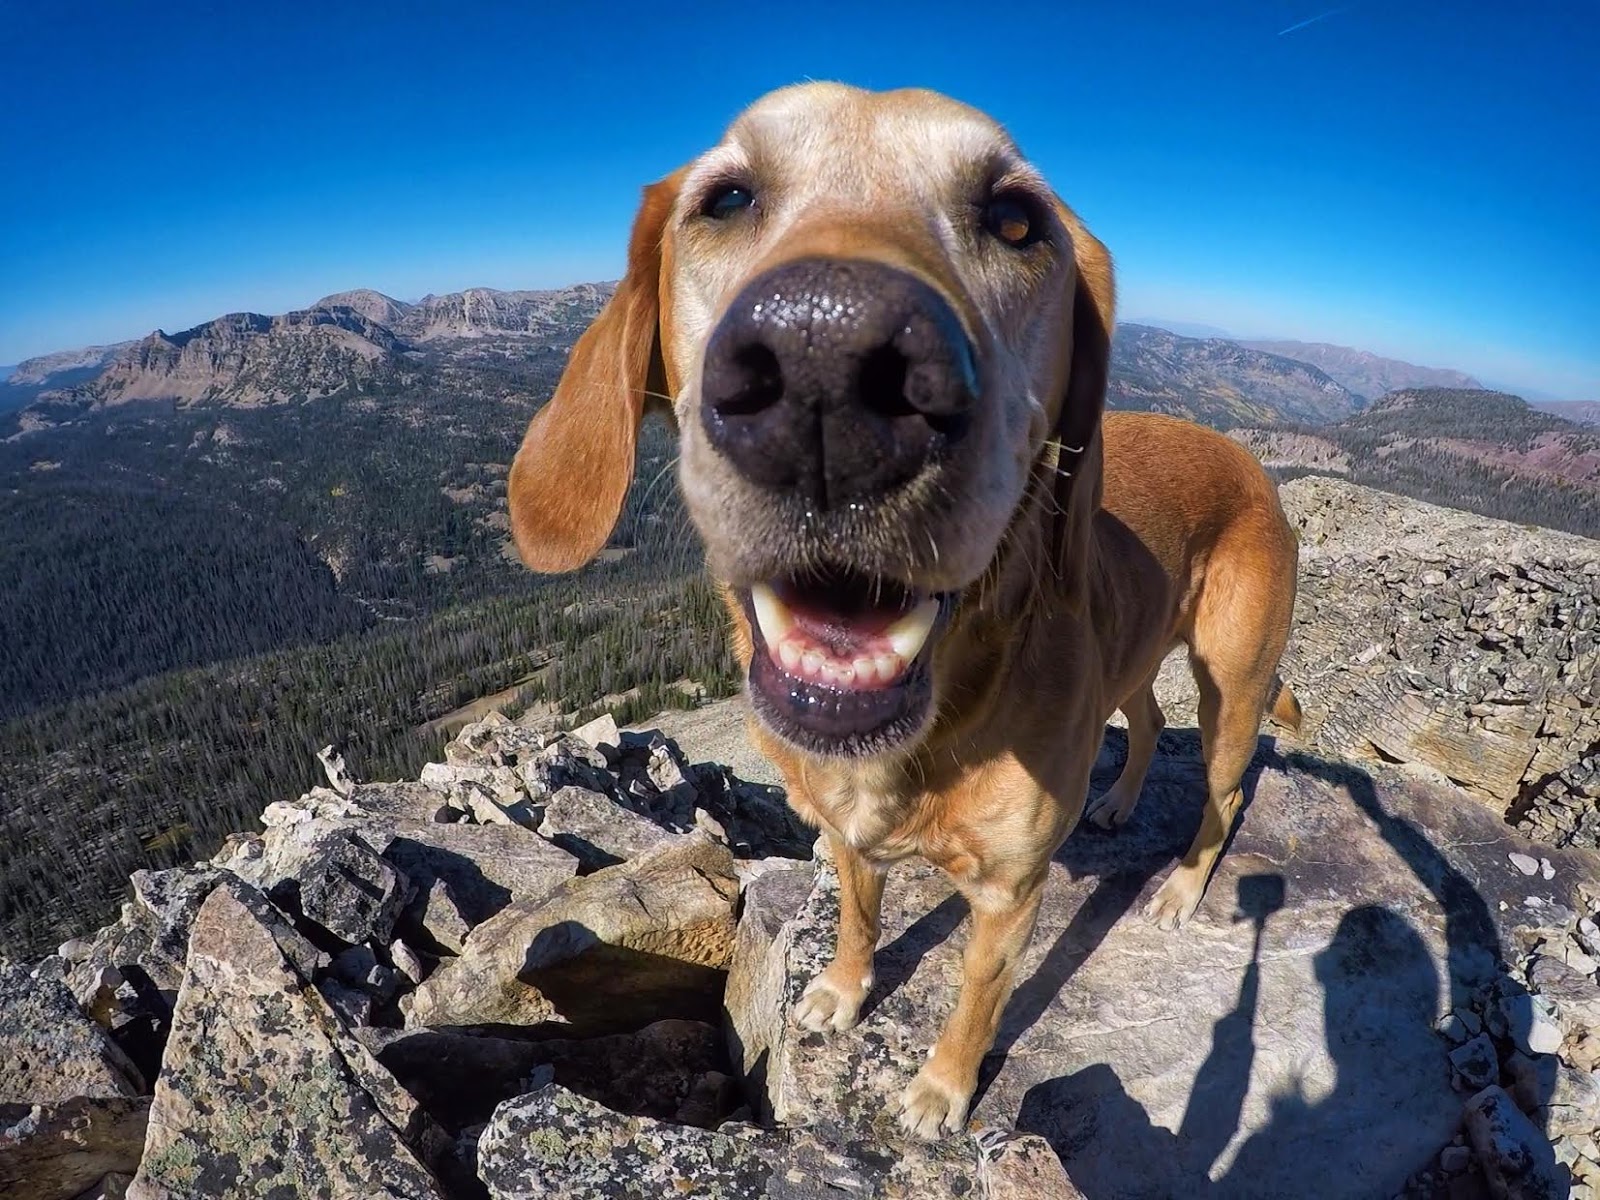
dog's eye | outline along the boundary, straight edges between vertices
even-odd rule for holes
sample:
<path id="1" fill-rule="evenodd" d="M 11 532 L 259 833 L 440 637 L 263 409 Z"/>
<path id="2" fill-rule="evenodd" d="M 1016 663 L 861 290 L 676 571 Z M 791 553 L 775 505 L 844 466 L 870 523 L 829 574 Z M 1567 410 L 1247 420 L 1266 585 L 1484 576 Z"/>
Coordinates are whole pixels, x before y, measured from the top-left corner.
<path id="1" fill-rule="evenodd" d="M 752 207 L 755 202 L 754 192 L 750 188 L 728 183 L 717 188 L 708 194 L 701 207 L 702 215 L 718 220 L 724 220 Z"/>
<path id="2" fill-rule="evenodd" d="M 990 234 L 1011 246 L 1020 248 L 1030 245 L 1043 235 L 1044 224 L 1031 200 L 1020 196 L 1003 194 L 991 198 L 983 210 L 983 226 Z"/>

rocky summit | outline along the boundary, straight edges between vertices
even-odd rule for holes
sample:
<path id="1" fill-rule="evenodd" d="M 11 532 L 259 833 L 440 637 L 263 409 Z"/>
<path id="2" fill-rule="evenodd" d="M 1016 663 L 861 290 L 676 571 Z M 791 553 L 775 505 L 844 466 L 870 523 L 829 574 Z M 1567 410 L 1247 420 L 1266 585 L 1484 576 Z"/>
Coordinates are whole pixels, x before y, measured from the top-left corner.
<path id="1" fill-rule="evenodd" d="M 1307 710 L 1300 735 L 1266 732 L 1247 777 L 1245 815 L 1197 916 L 1176 935 L 1158 931 L 1139 912 L 1193 835 L 1205 794 L 1191 690 L 1175 663 L 1157 688 L 1169 722 L 1139 806 L 1117 833 L 1082 824 L 1056 854 L 1039 922 L 965 1133 L 930 1146 L 904 1140 L 895 1105 L 955 1000 L 967 911 L 942 875 L 912 862 L 890 872 L 874 989 L 857 1029 L 825 1036 L 796 1028 L 792 1008 L 832 949 L 839 894 L 835 870 L 747 742 L 738 699 L 621 730 L 608 716 L 570 731 L 493 714 L 466 727 L 414 781 L 358 781 L 331 747 L 320 755 L 328 785 L 275 801 L 206 863 L 134 874 L 119 919 L 36 962 L 0 964 L 0 1195 L 21 1200 L 122 1197 L 826 1198 L 1320 1197 L 1533 1198 L 1600 1195 L 1600 896 L 1595 670 L 1600 551 L 1595 543 L 1395 500 L 1331 479 L 1301 479 L 1281 489 L 1303 547 L 1296 623 L 1284 669 Z M 1092 773 L 1096 793 L 1115 779 L 1127 746 L 1113 726 Z"/>

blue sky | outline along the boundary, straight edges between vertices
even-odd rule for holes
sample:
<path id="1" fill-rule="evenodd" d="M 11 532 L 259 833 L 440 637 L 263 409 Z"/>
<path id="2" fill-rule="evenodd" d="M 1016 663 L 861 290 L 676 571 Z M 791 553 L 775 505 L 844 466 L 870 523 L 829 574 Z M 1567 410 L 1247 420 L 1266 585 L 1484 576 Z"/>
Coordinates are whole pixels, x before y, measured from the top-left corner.
<path id="1" fill-rule="evenodd" d="M 740 107 L 767 89 L 807 77 L 938 88 L 994 113 L 1109 245 L 1119 261 L 1124 315 L 1190 320 L 1245 333 L 1341 342 L 1568 398 L 1600 398 L 1600 13 L 1596 0 L 1459 3 L 1196 2 L 1176 4 L 577 4 L 384 3 L 149 5 L 5 0 L 0 14 L 0 363 L 54 349 L 186 327 L 228 310 L 283 311 L 345 287 L 370 286 L 403 298 L 468 286 L 535 287 L 617 275 L 636 189 L 708 145 Z"/>

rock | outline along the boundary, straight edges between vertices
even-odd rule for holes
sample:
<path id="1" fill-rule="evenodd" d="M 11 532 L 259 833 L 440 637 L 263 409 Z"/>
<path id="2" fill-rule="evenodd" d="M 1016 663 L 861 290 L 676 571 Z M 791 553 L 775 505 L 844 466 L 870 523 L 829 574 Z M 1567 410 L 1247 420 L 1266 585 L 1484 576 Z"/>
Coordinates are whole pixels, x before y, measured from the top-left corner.
<path id="1" fill-rule="evenodd" d="M 396 867 L 415 887 L 416 895 L 404 912 L 404 921 L 427 949 L 460 952 L 466 934 L 513 902 L 540 900 L 576 873 L 579 865 L 572 855 L 516 825 L 428 825 L 409 822 L 396 826 L 382 851 L 382 858 Z"/>
<path id="2" fill-rule="evenodd" d="M 1487 1035 L 1481 1034 L 1450 1053 L 1449 1057 L 1459 1087 L 1465 1091 L 1476 1092 L 1499 1080 L 1499 1063 L 1493 1043 Z"/>
<path id="3" fill-rule="evenodd" d="M 1556 1066 L 1553 1086 L 1548 1092 L 1546 1131 L 1552 1138 L 1567 1135 L 1593 1134 L 1600 1130 L 1600 1076 L 1591 1071 L 1581 1070 L 1563 1063 Z"/>
<path id="4" fill-rule="evenodd" d="M 1251 803 L 1197 915 L 1175 936 L 1150 928 L 1139 910 L 1193 835 L 1204 778 L 1193 737 L 1168 730 L 1137 809 L 1115 836 L 1080 824 L 1052 863 L 1036 933 L 1022 961 L 973 1121 L 1044 1135 L 1085 1196 L 1200 1194 L 1306 1195 L 1306 1163 L 1315 1161 L 1318 1197 L 1395 1196 L 1458 1127 L 1462 1100 L 1450 1087 L 1449 1047 L 1434 1031 L 1442 999 L 1462 1022 L 1503 974 L 1507 948 L 1544 919 L 1521 906 L 1524 878 L 1502 868 L 1518 839 L 1488 807 L 1464 801 L 1458 790 L 1376 767 L 1368 771 L 1265 747 L 1246 779 Z M 838 897 L 832 868 L 822 863 L 808 888 L 802 871 L 765 876 L 748 888 L 725 999 L 733 1055 L 762 1118 L 837 1130 L 835 1145 L 870 1136 L 896 1154 L 892 1115 L 956 999 L 966 906 L 937 872 L 911 862 L 890 870 L 874 987 L 856 1029 L 823 1035 L 795 1029 L 792 1005 L 833 953 Z M 1532 1006 L 1493 1004 L 1508 1041 L 1539 1041 Z M 1600 877 L 1600 858 L 1573 850 L 1551 853 L 1560 880 Z M 1093 777 L 1094 791 L 1113 779 L 1119 755 Z M 1499 1068 L 1491 1047 L 1480 1068 L 1495 1083 Z M 1282 881 L 1282 908 L 1262 905 Z"/>
<path id="5" fill-rule="evenodd" d="M 423 783 L 446 793 L 452 808 L 481 824 L 518 824 L 531 829 L 538 824 L 538 814 L 532 803 L 523 775 L 511 767 L 473 763 L 427 763 L 420 778 Z"/>
<path id="6" fill-rule="evenodd" d="M 606 713 L 582 726 L 571 731 L 571 736 L 602 752 L 607 747 L 614 750 L 620 745 L 621 737 L 615 719 L 610 713 Z"/>
<path id="7" fill-rule="evenodd" d="M 328 817 L 319 802 L 310 807 L 282 805 L 276 813 L 263 814 L 267 828 L 260 837 L 238 844 L 220 863 L 227 871 L 266 894 L 282 910 L 312 923 L 348 944 L 370 941 L 387 942 L 412 885 L 363 838 L 363 826 L 348 819 Z"/>
<path id="8" fill-rule="evenodd" d="M 292 877 L 283 881 L 269 893 L 275 903 L 283 904 L 345 942 L 388 941 L 400 912 L 411 892 L 407 878 L 378 856 L 352 832 L 339 830 L 318 839 L 302 868 Z"/>
<path id="9" fill-rule="evenodd" d="M 998 1200 L 1071 1200 L 1076 1196 L 1050 1149 L 1037 1138 L 991 1139 L 956 1137 L 894 1157 L 867 1143 L 839 1150 L 819 1141 L 811 1129 L 770 1131 L 733 1123 L 713 1131 L 618 1114 L 550 1083 L 500 1106 L 478 1141 L 477 1166 L 493 1200 L 539 1200 L 556 1195 L 568 1200 L 670 1200 L 685 1196 L 747 1200 L 829 1200 L 842 1195 L 870 1197 L 915 1196 L 922 1200 L 986 1197 Z"/>
<path id="10" fill-rule="evenodd" d="M 1524 853 L 1512 852 L 1507 857 L 1512 866 L 1526 876 L 1533 876 L 1539 873 L 1540 868 L 1538 860 L 1532 856 Z"/>
<path id="11" fill-rule="evenodd" d="M 1459 1045 L 1467 1039 L 1467 1033 L 1465 1025 L 1455 1013 L 1448 1013 L 1437 1022 L 1435 1028 L 1448 1041 L 1455 1045 Z"/>
<path id="12" fill-rule="evenodd" d="M 284 956 L 270 909 L 245 904 L 231 889 L 219 888 L 208 897 L 195 920 L 186 972 L 150 1114 L 149 1136 L 130 1197 L 134 1200 L 315 1195 L 334 1197 L 435 1197 L 442 1194 L 419 1157 L 441 1136 L 412 1100 L 343 1027 L 339 1019 Z"/>
<path id="13" fill-rule="evenodd" d="M 1600 1029 L 1600 987 L 1589 975 L 1579 972 L 1566 963 L 1548 955 L 1542 955 L 1533 962 L 1529 972 L 1529 984 L 1553 1009 L 1553 1020 L 1566 1035 L 1575 1037 L 1584 1031 Z"/>
<path id="14" fill-rule="evenodd" d="M 1450 1174 L 1457 1174 L 1467 1169 L 1471 1162 L 1471 1151 L 1464 1146 L 1450 1146 L 1441 1152 L 1439 1159 L 1440 1169 Z"/>
<path id="15" fill-rule="evenodd" d="M 575 856 L 585 871 L 592 871 L 624 861 L 670 843 L 680 836 L 665 829 L 648 818 L 625 807 L 605 795 L 569 785 L 558 790 L 547 801 L 539 833 L 555 845 Z"/>
<path id="16" fill-rule="evenodd" d="M 1466 1105 L 1464 1122 L 1478 1161 L 1494 1197 L 1515 1200 L 1558 1200 L 1567 1196 L 1568 1172 L 1556 1162 L 1552 1148 L 1539 1131 L 1500 1087 L 1491 1085 L 1472 1097 Z"/>
<path id="17" fill-rule="evenodd" d="M 348 772 L 344 757 L 330 744 L 318 751 L 317 758 L 324 771 L 330 788 L 339 795 L 348 797 L 354 789 L 355 784 Z"/>
<path id="18" fill-rule="evenodd" d="M 133 1181 L 133 1175 L 125 1172 L 110 1172 L 104 1176 L 95 1184 L 77 1195 L 73 1200 L 124 1200 Z"/>
<path id="19" fill-rule="evenodd" d="M 93 1187 L 110 1173 L 133 1173 L 139 1162 L 146 1134 L 150 1100 L 146 1097 L 100 1098 L 79 1097 L 54 1103 L 36 1104 L 0 1104 L 0 1194 L 11 1200 L 68 1200 Z"/>
<path id="20" fill-rule="evenodd" d="M 733 1083 L 721 1072 L 727 1061 L 720 1029 L 702 1022 L 665 1020 L 631 1033 L 576 1040 L 562 1039 L 523 1041 L 444 1030 L 370 1031 L 367 1037 L 377 1058 L 416 1099 L 446 1127 L 456 1132 L 488 1121 L 497 1105 L 528 1090 L 528 1079 L 540 1068 L 548 1068 L 555 1083 L 620 1113 L 709 1126 L 725 1118 L 735 1105 L 714 1103 L 715 1098 L 727 1100 Z M 712 1108 L 700 1113 L 695 1108 L 712 1096 Z M 704 1081 L 715 1075 L 708 1090 Z"/>
<path id="21" fill-rule="evenodd" d="M 1548 858 L 1540 858 L 1539 865 L 1541 876 L 1544 880 L 1549 881 L 1554 879 L 1555 871 L 1553 866 Z"/>
<path id="22" fill-rule="evenodd" d="M 444 823 L 455 820 L 457 813 L 443 792 L 423 782 L 400 782 L 396 783 L 355 783 L 346 797 L 350 808 L 368 818 L 384 818 L 428 824 Z"/>
<path id="23" fill-rule="evenodd" d="M 395 940 L 389 947 L 390 959 L 394 966 L 405 978 L 413 986 L 422 982 L 428 974 L 428 969 L 421 957 L 402 940 Z"/>
<path id="24" fill-rule="evenodd" d="M 724 972 L 731 954 L 737 881 L 727 849 L 700 838 L 689 838 L 623 864 L 568 882 L 546 899 L 513 904 L 471 932 L 458 959 L 443 964 L 414 994 L 410 1025 L 533 1024 L 556 1022 L 573 1025 L 573 1033 L 602 1033 L 636 1029 L 666 1015 L 715 1021 L 720 1011 Z"/>
<path id="25" fill-rule="evenodd" d="M 790 959 L 797 927 L 795 919 L 812 894 L 815 869 L 809 864 L 766 874 L 751 883 L 746 890 L 724 999 L 731 1054 L 748 1083 L 747 1089 L 763 1121 L 774 1121 L 774 1087 L 767 1074 L 772 1055 L 784 1053 L 790 1036 L 789 1015 L 791 1000 Z"/>
<path id="26" fill-rule="evenodd" d="M 99 1099 L 138 1097 L 146 1088 L 140 1072 L 102 1028 L 83 1015 L 69 989 L 60 980 L 34 979 L 25 967 L 0 961 L 0 1105 L 51 1105 L 81 1097 Z"/>

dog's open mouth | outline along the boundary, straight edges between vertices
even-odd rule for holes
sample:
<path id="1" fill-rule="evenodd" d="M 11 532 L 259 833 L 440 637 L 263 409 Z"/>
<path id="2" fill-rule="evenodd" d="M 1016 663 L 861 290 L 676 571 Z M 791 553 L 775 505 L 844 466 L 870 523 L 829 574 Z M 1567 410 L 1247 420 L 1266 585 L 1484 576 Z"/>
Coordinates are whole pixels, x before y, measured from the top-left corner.
<path id="1" fill-rule="evenodd" d="M 754 585 L 743 594 L 755 641 L 749 680 L 752 701 L 760 717 L 782 737 L 814 753 L 849 756 L 879 753 L 916 734 L 923 724 L 932 695 L 929 665 L 934 637 L 946 607 L 945 596 L 918 592 L 895 582 L 839 570 Z"/>

